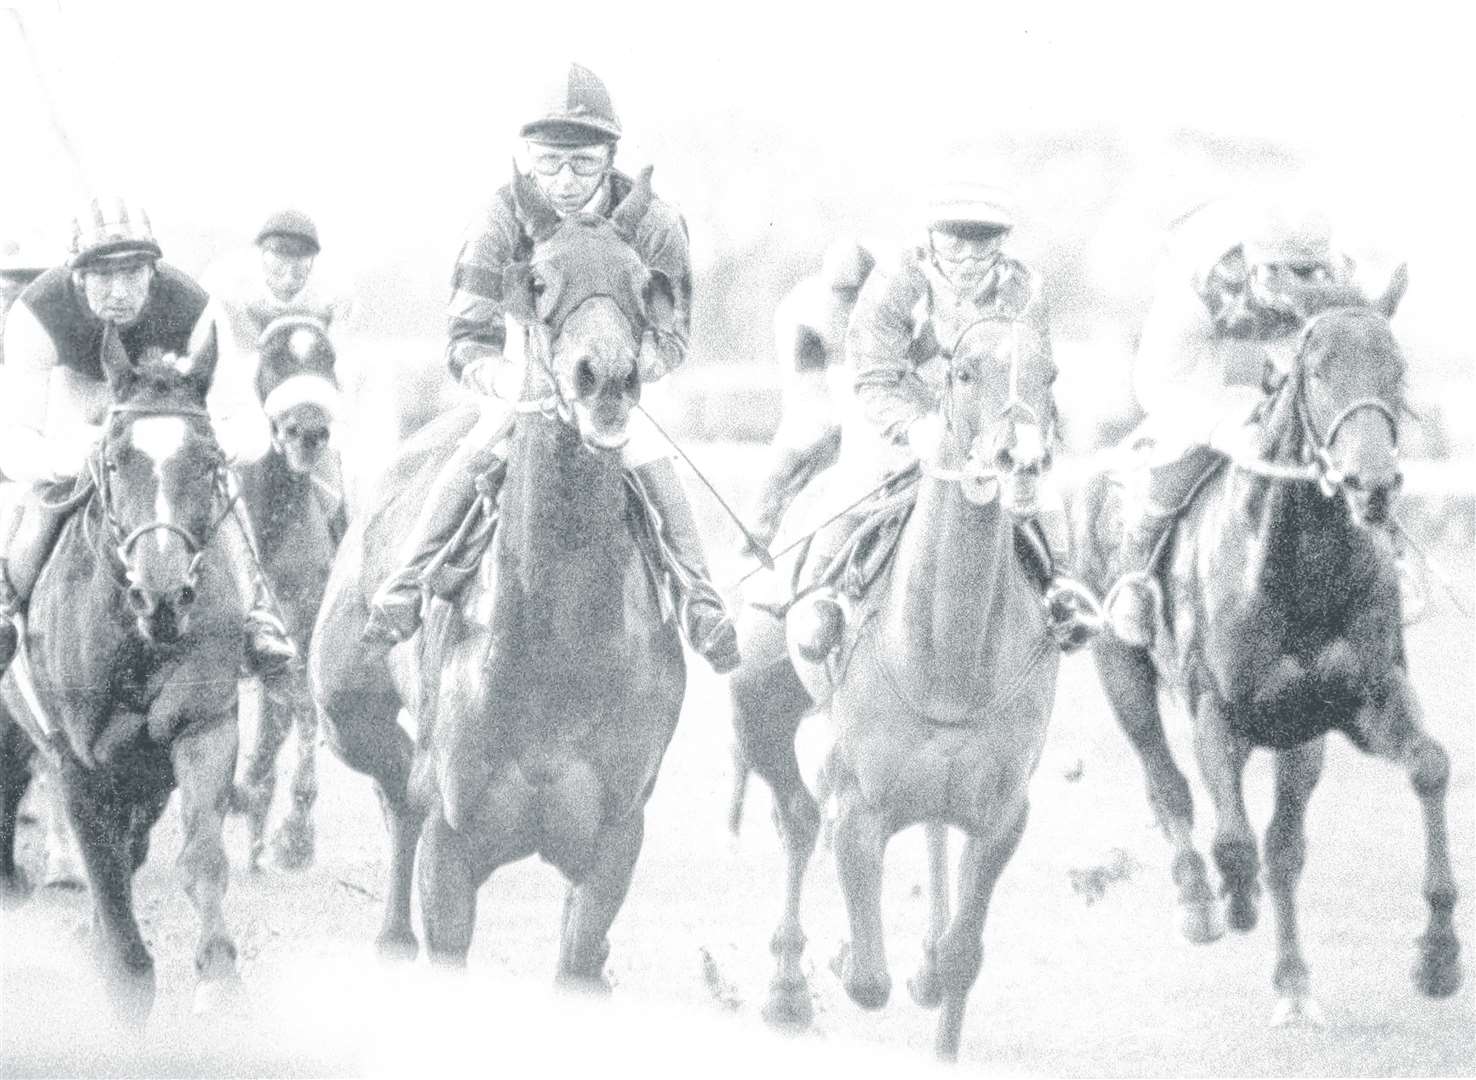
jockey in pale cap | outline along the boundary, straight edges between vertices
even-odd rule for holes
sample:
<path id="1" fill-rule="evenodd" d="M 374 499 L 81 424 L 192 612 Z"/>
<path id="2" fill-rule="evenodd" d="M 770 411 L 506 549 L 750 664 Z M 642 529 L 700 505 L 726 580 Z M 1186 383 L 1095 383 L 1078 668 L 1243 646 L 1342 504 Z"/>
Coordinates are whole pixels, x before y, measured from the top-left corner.
<path id="1" fill-rule="evenodd" d="M 772 540 L 790 500 L 804 481 L 833 462 L 839 449 L 843 414 L 841 399 L 850 395 L 844 363 L 845 333 L 861 287 L 875 266 L 875 257 L 855 239 L 836 240 L 825 252 L 819 272 L 801 280 L 783 297 L 774 314 L 775 352 L 781 369 L 782 419 L 774 438 L 771 460 L 761 487 L 753 532 L 764 544 Z"/>
<path id="2" fill-rule="evenodd" d="M 87 462 L 96 448 L 111 400 L 100 357 L 105 328 L 111 323 L 130 362 L 154 348 L 182 356 L 206 343 L 214 327 L 207 295 L 193 280 L 163 261 L 147 213 L 118 199 L 94 200 L 76 219 L 69 263 L 42 273 L 22 293 L 5 324 L 5 392 L 0 398 L 0 469 L 9 477 L 35 486 L 20 510 L 20 521 L 5 530 L 0 570 L 0 669 L 9 664 L 18 644 L 13 618 L 24 607 L 66 519 L 44 494 L 58 482 L 71 486 L 87 472 Z M 282 668 L 297 655 L 257 564 L 246 518 L 237 501 L 217 531 L 246 613 L 246 662 L 253 674 L 269 674 Z"/>
<path id="3" fill-rule="evenodd" d="M 1160 538 L 1209 470 L 1220 460 L 1215 448 L 1259 457 L 1266 451 L 1259 428 L 1248 422 L 1270 386 L 1291 370 L 1301 329 L 1311 315 L 1329 308 L 1367 303 L 1363 293 L 1350 282 L 1350 263 L 1333 249 L 1330 226 L 1321 212 L 1279 203 L 1241 211 L 1240 239 L 1209 264 L 1167 284 L 1155 299 L 1146 319 L 1134 365 L 1134 393 L 1147 416 L 1137 439 L 1149 449 L 1148 500 L 1128 526 L 1119 564 L 1129 569 L 1109 591 L 1105 609 L 1110 627 L 1126 643 L 1146 646 L 1153 641 L 1158 596 L 1149 565 Z"/>
<path id="4" fill-rule="evenodd" d="M 879 439 L 886 449 L 880 457 L 901 455 L 905 461 L 932 460 L 942 440 L 941 387 L 927 362 L 940 354 L 940 342 L 954 340 L 965 327 L 986 318 L 1008 320 L 1017 329 L 1012 339 L 1035 360 L 1051 361 L 1050 332 L 1042 280 L 1036 272 L 1004 252 L 1003 245 L 1017 222 L 1012 198 L 992 185 L 965 183 L 944 187 L 929 203 L 924 214 L 925 244 L 906 249 L 893 265 L 878 268 L 865 283 L 849 323 L 846 348 L 863 430 L 843 435 L 839 471 L 856 468 L 857 456 L 873 453 Z M 1056 548 L 1034 517 L 1015 522 L 1042 565 L 1028 575 L 1041 592 L 1050 632 L 1064 650 L 1081 646 L 1095 630 L 1084 586 L 1061 573 Z M 820 660 L 842 640 L 844 610 L 829 587 L 809 593 L 793 610 L 795 644 L 808 660 Z M 801 575 L 802 587 L 812 582 L 866 515 L 864 505 L 822 529 L 814 538 Z M 868 480 L 887 469 L 859 464 Z"/>
<path id="5" fill-rule="evenodd" d="M 502 445 L 515 420 L 514 402 L 521 392 L 522 327 L 510 331 L 500 299 L 503 270 L 531 252 L 532 245 L 509 184 L 500 189 L 470 227 L 456 264 L 450 301 L 447 362 L 453 376 L 483 395 L 483 416 L 441 470 L 403 547 L 400 566 L 375 595 L 365 637 L 393 643 L 411 636 L 420 623 L 424 571 L 479 497 L 478 478 L 501 476 Z M 581 212 L 609 215 L 634 186 L 630 178 L 612 167 L 622 128 L 604 83 L 590 70 L 574 63 L 561 71 L 532 118 L 518 130 L 524 144 L 520 165 L 560 216 Z M 668 447 L 640 413 L 635 413 L 622 455 L 661 518 L 665 543 L 679 565 L 672 575 L 681 589 L 681 627 L 690 645 L 722 673 L 738 663 L 736 632 L 730 616 L 709 579 L 701 537 Z M 669 280 L 674 290 L 674 331 L 645 330 L 638 360 L 642 380 L 653 381 L 683 362 L 687 352 L 691 283 L 686 222 L 671 204 L 654 197 L 633 246 L 649 267 Z"/>

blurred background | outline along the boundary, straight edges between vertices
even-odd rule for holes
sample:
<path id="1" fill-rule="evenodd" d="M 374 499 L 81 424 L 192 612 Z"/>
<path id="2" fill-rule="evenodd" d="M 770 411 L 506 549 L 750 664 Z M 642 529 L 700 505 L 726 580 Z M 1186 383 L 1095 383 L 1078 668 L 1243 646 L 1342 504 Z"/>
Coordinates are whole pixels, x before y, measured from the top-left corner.
<path id="1" fill-rule="evenodd" d="M 1398 20 L 1352 18 L 1342 6 L 1241 3 L 1191 12 L 1167 5 L 722 5 L 418 5 L 353 10 L 305 4 L 24 4 L 0 19 L 0 230 L 32 233 L 62 256 L 72 210 L 87 189 L 126 191 L 150 208 L 168 259 L 194 273 L 249 241 L 269 210 L 292 204 L 316 217 L 325 243 L 318 273 L 339 278 L 360 302 L 355 342 L 343 355 L 376 390 L 361 411 L 407 431 L 446 403 L 440 340 L 450 272 L 468 220 L 509 173 L 515 133 L 546 74 L 575 58 L 606 79 L 627 131 L 617 162 L 629 172 L 654 163 L 657 189 L 686 212 L 697 274 L 692 362 L 664 387 L 668 416 L 687 437 L 747 444 L 766 439 L 779 419 L 771 325 L 775 304 L 839 234 L 861 235 L 885 254 L 915 234 L 908 210 L 934 181 L 966 173 L 1011 185 L 1023 207 L 1013 249 L 1046 275 L 1062 369 L 1059 391 L 1073 449 L 1089 449 L 1122 429 L 1134 412 L 1125 366 L 1158 272 L 1167 225 L 1202 201 L 1290 185 L 1325 205 L 1365 280 L 1380 283 L 1401 260 L 1410 263 L 1412 285 L 1394 325 L 1410 356 L 1422 424 L 1411 435 L 1411 455 L 1470 464 L 1476 452 L 1468 411 L 1474 350 L 1465 323 L 1476 177 L 1463 36 L 1438 7 L 1401 6 Z M 1469 538 L 1469 505 L 1449 528 Z"/>

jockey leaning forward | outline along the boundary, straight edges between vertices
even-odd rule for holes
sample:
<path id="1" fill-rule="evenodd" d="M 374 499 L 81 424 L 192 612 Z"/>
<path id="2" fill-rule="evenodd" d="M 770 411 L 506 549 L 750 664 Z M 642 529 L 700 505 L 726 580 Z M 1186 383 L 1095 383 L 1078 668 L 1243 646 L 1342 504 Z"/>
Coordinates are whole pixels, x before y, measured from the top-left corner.
<path id="1" fill-rule="evenodd" d="M 776 357 L 780 365 L 783 411 L 758 499 L 754 536 L 766 544 L 772 541 L 790 501 L 807 480 L 833 462 L 838 454 L 842 427 L 842 403 L 837 399 L 850 397 L 850 386 L 838 384 L 848 377 L 844 348 L 846 331 L 861 288 L 876 263 L 869 250 L 853 240 L 839 240 L 825 252 L 820 273 L 802 279 L 784 297 L 774 313 Z"/>
<path id="2" fill-rule="evenodd" d="M 404 545 L 400 565 L 375 595 L 365 637 L 391 643 L 409 638 L 420 624 L 424 571 L 479 497 L 478 483 L 498 483 L 506 456 L 503 444 L 515 421 L 515 401 L 521 391 L 522 327 L 509 328 L 500 300 L 503 270 L 531 253 L 532 243 L 516 205 L 511 184 L 500 189 L 474 223 L 457 260 L 449 309 L 448 365 L 454 377 L 481 394 L 482 416 L 441 470 Z M 632 181 L 612 166 L 622 129 L 603 81 L 585 67 L 571 64 L 536 117 L 520 128 L 531 178 L 561 216 L 581 212 L 608 215 L 631 190 Z M 737 635 L 730 616 L 708 576 L 700 534 L 667 446 L 643 414 L 636 413 L 622 454 L 662 521 L 665 542 L 680 565 L 672 576 L 681 587 L 680 624 L 687 642 L 721 674 L 738 666 Z M 655 197 L 633 245 L 645 264 L 671 281 L 675 294 L 675 330 L 667 334 L 646 329 L 637 361 L 643 381 L 653 381 L 681 364 L 686 358 L 691 279 L 686 223 L 673 206 Z"/>
<path id="3" fill-rule="evenodd" d="M 964 184 L 941 191 L 928 205 L 924 244 L 906 249 L 893 265 L 878 268 L 865 283 L 850 321 L 845 348 L 863 432 L 842 438 L 840 472 L 860 468 L 868 479 L 885 471 L 857 459 L 876 454 L 879 436 L 883 457 L 907 463 L 933 459 L 943 438 L 940 389 L 928 374 L 943 342 L 956 340 L 960 332 L 983 319 L 1007 319 L 1014 331 L 1005 339 L 1049 364 L 1051 349 L 1048 318 L 1041 276 L 1002 250 L 1016 222 L 1009 196 L 990 185 Z M 1041 591 L 1049 630 L 1063 650 L 1084 644 L 1099 626 L 1089 590 L 1058 571 L 1059 557 L 1042 524 L 1033 515 L 1016 521 L 1016 529 L 1036 564 L 1027 575 Z M 814 660 L 826 656 L 842 639 L 844 610 L 833 587 L 811 590 L 794 607 L 795 642 L 803 655 Z M 800 578 L 801 589 L 812 586 L 869 512 L 864 504 L 840 516 L 814 535 Z"/>
<path id="4" fill-rule="evenodd" d="M 68 264 L 41 273 L 22 293 L 7 319 L 5 329 L 5 392 L 0 401 L 0 471 L 33 487 L 19 509 L 19 520 L 5 529 L 0 567 L 0 671 L 9 665 L 19 643 L 14 617 L 23 610 L 67 517 L 51 507 L 58 484 L 74 485 L 88 470 L 111 401 L 100 354 L 106 327 L 111 323 L 130 362 L 154 348 L 182 356 L 205 341 L 214 324 L 208 296 L 193 280 L 163 261 L 147 215 L 139 208 L 111 199 L 96 200 L 77 217 Z M 279 670 L 297 656 L 259 569 L 244 512 L 236 500 L 217 533 L 246 613 L 244 658 L 251 673 L 262 676 Z M 212 387 L 211 418 L 218 412 L 216 392 Z"/>
<path id="5" fill-rule="evenodd" d="M 1351 283 L 1351 263 L 1333 250 L 1328 222 L 1316 211 L 1286 206 L 1261 207 L 1241 226 L 1234 246 L 1213 252 L 1209 260 L 1161 288 L 1147 316 L 1134 363 L 1134 393 L 1147 416 L 1135 440 L 1148 452 L 1148 495 L 1127 524 L 1118 564 L 1128 569 L 1110 589 L 1104 605 L 1109 627 L 1124 642 L 1145 647 L 1153 642 L 1159 599 L 1150 564 L 1160 539 L 1210 469 L 1222 460 L 1220 451 L 1259 458 L 1271 450 L 1258 426 L 1249 422 L 1268 389 L 1291 371 L 1301 331 L 1310 315 L 1329 308 L 1367 303 L 1363 293 Z M 1198 213 L 1215 213 L 1214 204 Z"/>

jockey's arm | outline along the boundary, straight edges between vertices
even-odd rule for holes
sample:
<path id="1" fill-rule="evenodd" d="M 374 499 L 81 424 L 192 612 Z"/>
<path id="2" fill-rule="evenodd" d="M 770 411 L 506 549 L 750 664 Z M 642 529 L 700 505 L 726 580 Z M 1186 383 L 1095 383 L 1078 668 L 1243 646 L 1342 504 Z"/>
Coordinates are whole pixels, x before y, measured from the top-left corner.
<path id="1" fill-rule="evenodd" d="M 894 274 L 873 273 L 862 288 L 846 334 L 846 358 L 852 373 L 853 385 L 866 421 L 888 441 L 902 444 L 911 425 L 932 412 L 932 395 L 913 371 L 908 352 L 917 333 L 914 312 L 926 294 L 926 280 L 913 267 L 904 267 Z"/>
<path id="2" fill-rule="evenodd" d="M 675 209 L 656 200 L 641 221 L 634 245 L 648 268 L 665 279 L 671 293 L 655 291 L 648 313 L 648 326 L 641 346 L 640 365 L 642 381 L 652 382 L 679 367 L 686 361 L 689 346 L 692 285 L 689 232 L 685 221 Z"/>
<path id="3" fill-rule="evenodd" d="M 487 214 L 475 222 L 469 230 L 456 261 L 448 307 L 448 340 L 445 357 L 453 379 L 483 394 L 493 394 L 493 378 L 503 359 L 507 340 L 507 326 L 502 304 L 503 272 L 512 262 L 519 229 L 510 209 L 497 202 Z"/>
<path id="4" fill-rule="evenodd" d="M 16 303 L 7 316 L 5 328 L 5 365 L 0 371 L 4 389 L 0 396 L 0 471 L 9 479 L 27 484 L 75 475 L 85 467 L 86 455 L 95 444 L 100 430 L 98 426 L 107 401 L 106 389 L 100 383 L 95 386 L 58 364 L 54 343 L 34 315 L 23 303 Z"/>

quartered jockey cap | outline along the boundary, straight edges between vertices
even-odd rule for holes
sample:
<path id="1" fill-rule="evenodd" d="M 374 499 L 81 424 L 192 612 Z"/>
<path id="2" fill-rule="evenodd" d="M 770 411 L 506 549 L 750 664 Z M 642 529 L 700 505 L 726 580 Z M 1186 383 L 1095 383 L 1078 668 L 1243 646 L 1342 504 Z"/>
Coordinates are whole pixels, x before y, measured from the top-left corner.
<path id="1" fill-rule="evenodd" d="M 152 260 L 160 258 L 163 253 L 154 236 L 148 215 L 142 208 L 115 197 L 93 199 L 74 219 L 69 266 L 76 271 L 102 262 L 142 257 Z"/>
<path id="2" fill-rule="evenodd" d="M 572 63 L 544 89 L 536 110 L 536 118 L 521 126 L 520 136 L 537 142 L 560 146 L 579 146 L 616 142 L 622 137 L 622 129 L 605 84 L 594 72 L 576 63 Z"/>
<path id="3" fill-rule="evenodd" d="M 315 224 L 309 216 L 299 211 L 291 209 L 284 209 L 271 214 L 258 230 L 255 241 L 258 246 L 271 237 L 283 237 L 296 240 L 308 249 L 308 253 L 316 256 L 321 250 L 318 232 Z"/>
<path id="4" fill-rule="evenodd" d="M 927 227 L 947 230 L 949 226 L 972 226 L 983 225 L 1008 230 L 1015 226 L 1016 216 L 1014 200 L 1003 188 L 989 184 L 970 182 L 958 182 L 944 186 L 934 193 L 927 203 L 924 210 Z"/>

